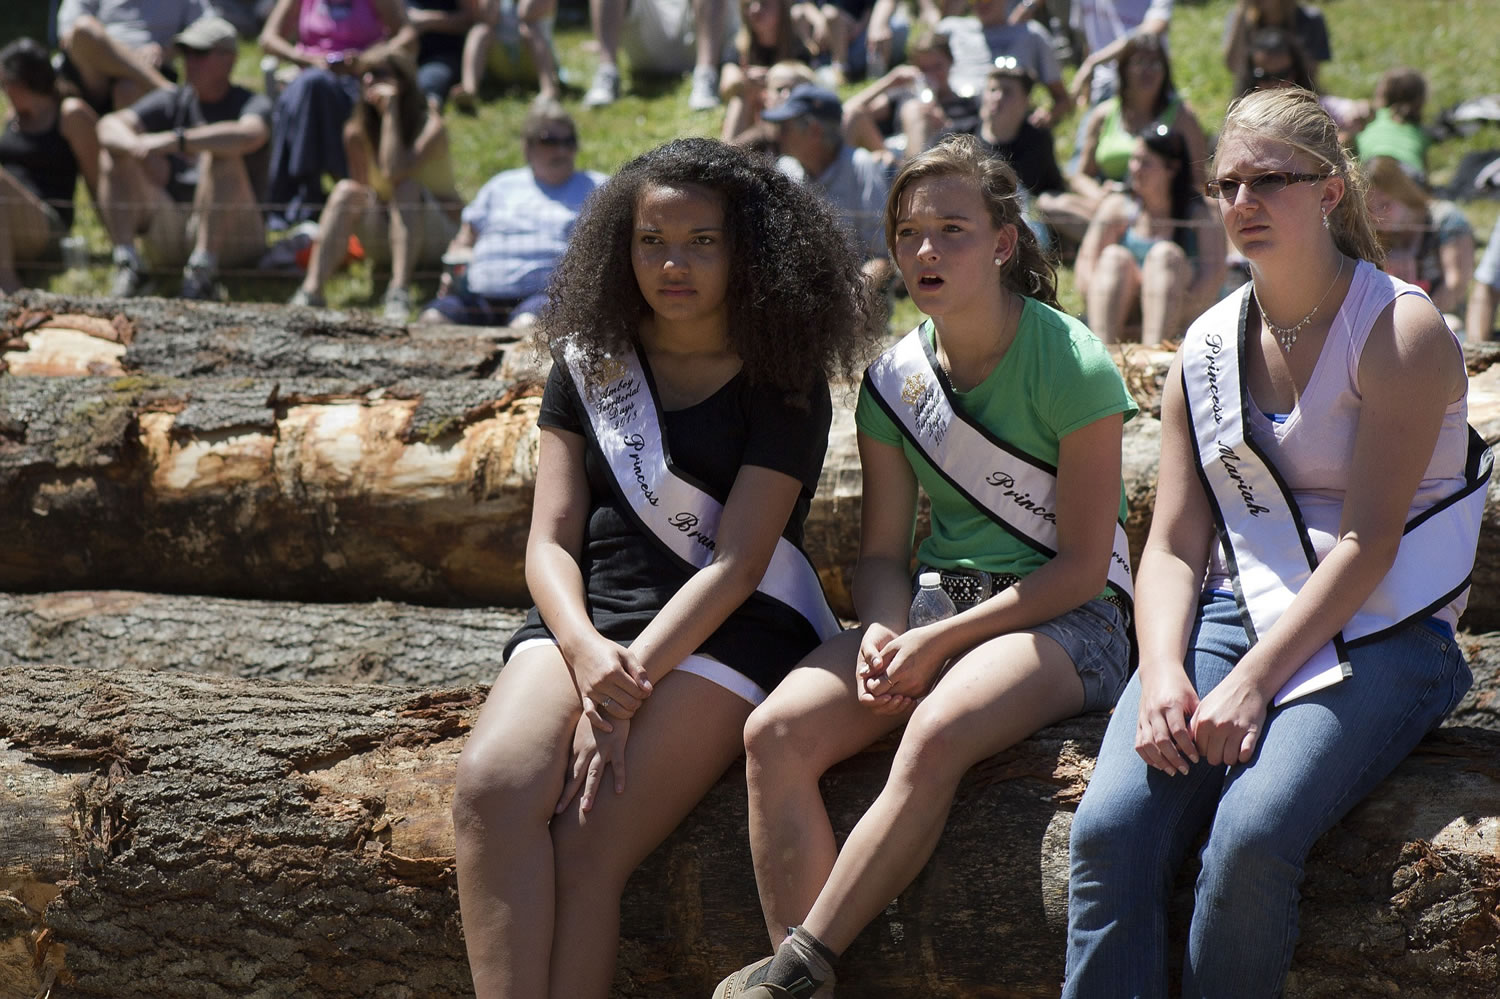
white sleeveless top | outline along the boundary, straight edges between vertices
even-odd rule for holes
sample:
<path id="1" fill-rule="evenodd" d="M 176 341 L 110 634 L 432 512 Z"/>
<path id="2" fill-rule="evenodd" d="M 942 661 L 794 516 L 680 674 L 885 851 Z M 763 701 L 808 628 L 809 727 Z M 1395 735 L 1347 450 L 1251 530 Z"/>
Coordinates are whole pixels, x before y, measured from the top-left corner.
<path id="1" fill-rule="evenodd" d="M 1303 394 L 1282 424 L 1270 419 L 1252 400 L 1248 432 L 1286 481 L 1301 511 L 1318 559 L 1325 557 L 1337 541 L 1362 402 L 1358 379 L 1358 363 L 1374 321 L 1401 294 L 1425 295 L 1420 288 L 1390 277 L 1367 261 L 1360 261 Z M 1468 442 L 1466 388 L 1461 398 L 1447 407 L 1434 451 L 1405 518 L 1409 520 L 1463 485 Z M 1215 540 L 1204 589 L 1229 589 L 1229 575 L 1221 544 Z M 1467 591 L 1434 615 L 1454 628 L 1467 600 Z M 1225 330 L 1231 342 L 1236 331 Z"/>

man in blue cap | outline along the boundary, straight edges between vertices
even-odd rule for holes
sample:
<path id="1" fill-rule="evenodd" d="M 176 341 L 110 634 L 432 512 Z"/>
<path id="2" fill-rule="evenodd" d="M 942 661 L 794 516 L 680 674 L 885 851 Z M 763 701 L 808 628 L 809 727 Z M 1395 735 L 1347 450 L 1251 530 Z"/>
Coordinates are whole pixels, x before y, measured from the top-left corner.
<path id="1" fill-rule="evenodd" d="M 885 243 L 883 214 L 890 181 L 886 167 L 868 150 L 847 144 L 843 137 L 841 101 L 833 91 L 809 82 L 796 85 L 784 102 L 763 112 L 762 119 L 775 125 L 781 156 L 778 164 L 785 173 L 823 193 L 852 229 L 867 258 L 866 274 L 882 281 L 892 274 Z"/>

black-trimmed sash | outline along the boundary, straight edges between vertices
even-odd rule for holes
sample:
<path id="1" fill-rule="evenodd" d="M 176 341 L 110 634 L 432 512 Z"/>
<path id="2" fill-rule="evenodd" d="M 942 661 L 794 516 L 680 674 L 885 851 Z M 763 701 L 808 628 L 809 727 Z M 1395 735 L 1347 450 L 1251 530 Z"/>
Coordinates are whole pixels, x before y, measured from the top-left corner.
<path id="1" fill-rule="evenodd" d="M 673 464 L 662 428 L 661 412 L 652 381 L 634 351 L 602 360 L 594 371 L 587 370 L 575 351 L 565 351 L 563 357 L 587 414 L 591 438 L 605 460 L 620 499 L 641 530 L 690 572 L 707 566 L 713 561 L 723 505 Z M 836 617 L 829 606 L 813 565 L 800 548 L 781 536 L 757 591 L 799 613 L 823 641 L 841 631 Z"/>
<path id="2" fill-rule="evenodd" d="M 879 357 L 865 372 L 873 397 L 910 442 L 954 489 L 1001 527 L 1037 551 L 1051 558 L 1058 552 L 1056 468 L 998 437 L 963 410 L 919 325 Z M 1128 603 L 1133 600 L 1133 584 L 1127 540 L 1122 523 L 1116 522 L 1108 578 L 1109 588 Z"/>
<path id="3" fill-rule="evenodd" d="M 1192 424 L 1199 476 L 1208 495 L 1250 644 L 1274 625 L 1319 564 L 1298 505 L 1273 463 L 1245 432 L 1250 401 L 1243 360 L 1246 343 L 1249 291 L 1242 293 L 1234 342 L 1213 329 L 1232 305 L 1225 303 L 1189 331 L 1182 348 L 1182 380 Z M 1276 706 L 1352 676 L 1346 648 L 1373 641 L 1395 628 L 1430 616 L 1467 591 L 1494 457 L 1471 427 L 1464 486 L 1407 522 L 1394 565 L 1352 620 L 1289 679 L 1272 701 Z"/>

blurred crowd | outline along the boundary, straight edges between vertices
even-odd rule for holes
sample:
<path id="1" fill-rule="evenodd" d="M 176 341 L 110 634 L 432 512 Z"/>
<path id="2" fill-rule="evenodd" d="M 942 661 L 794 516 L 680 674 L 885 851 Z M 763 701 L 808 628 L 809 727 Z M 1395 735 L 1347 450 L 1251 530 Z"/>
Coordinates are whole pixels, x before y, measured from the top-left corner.
<path id="1" fill-rule="evenodd" d="M 577 168 L 579 125 L 560 103 L 566 93 L 552 36 L 557 0 L 274 0 L 256 15 L 234 0 L 62 0 L 55 13 L 55 48 L 24 38 L 0 50 L 0 79 L 10 108 L 0 147 L 0 294 L 23 287 L 20 271 L 65 259 L 81 180 L 109 237 L 113 296 L 176 291 L 184 298 L 225 298 L 224 272 L 248 268 L 302 273 L 292 304 L 322 306 L 327 280 L 351 258 L 365 258 L 390 276 L 381 303 L 389 320 L 525 325 L 544 306 L 547 282 L 584 201 L 603 177 Z M 1168 340 L 1248 273 L 1227 251 L 1204 185 L 1212 140 L 1172 78 L 1170 0 L 589 0 L 597 66 L 581 98 L 584 108 L 606 107 L 645 74 L 690 74 L 689 108 L 722 116 L 721 139 L 760 150 L 832 202 L 866 251 L 869 280 L 896 284 L 880 220 L 890 180 L 902 160 L 954 132 L 970 133 L 1016 168 L 1024 187 L 1027 220 L 1044 245 L 1072 264 L 1091 327 L 1104 339 Z M 1289 0 L 1238 0 L 1223 24 L 1223 64 L 1238 91 L 1296 85 L 1317 92 L 1369 174 L 1389 271 L 1426 289 L 1454 326 L 1476 340 L 1490 337 L 1500 285 L 1500 228 L 1476 265 L 1476 236 L 1460 205 L 1437 196 L 1428 179 L 1427 84 L 1418 69 L 1389 69 L 1368 96 L 1323 94 L 1318 69 L 1335 56 L 1321 10 Z M 467 202 L 456 185 L 445 112 L 473 113 L 489 72 L 534 78 L 537 93 L 520 135 L 527 166 L 497 173 Z M 258 92 L 232 80 L 243 34 L 256 31 L 263 58 Z M 413 275 L 443 269 L 436 299 L 412 301 Z M 1071 130 L 1073 156 L 1058 163 L 1056 130 Z"/>

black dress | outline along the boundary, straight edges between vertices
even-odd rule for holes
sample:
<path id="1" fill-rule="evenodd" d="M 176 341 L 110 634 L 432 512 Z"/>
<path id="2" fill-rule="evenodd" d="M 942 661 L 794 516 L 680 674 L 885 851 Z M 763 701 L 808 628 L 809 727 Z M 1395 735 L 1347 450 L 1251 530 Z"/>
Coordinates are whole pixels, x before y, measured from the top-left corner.
<path id="1" fill-rule="evenodd" d="M 754 465 L 782 472 L 802 482 L 802 489 L 782 535 L 792 543 L 801 545 L 803 527 L 822 467 L 831 419 L 831 402 L 826 384 L 818 384 L 804 408 L 789 402 L 782 391 L 754 384 L 741 372 L 706 400 L 686 409 L 664 412 L 663 428 L 672 463 L 723 503 L 742 465 Z M 623 644 L 636 637 L 692 575 L 645 535 L 623 511 L 602 455 L 589 443 L 584 461 L 591 501 L 580 563 L 592 622 L 603 636 Z M 725 664 L 768 691 L 820 640 L 810 624 L 791 609 L 758 593 L 751 596 L 696 651 Z M 542 401 L 538 424 L 584 435 L 587 418 L 565 365 L 554 364 Z M 522 640 L 553 637 L 534 607 L 504 650 L 507 661 Z"/>

